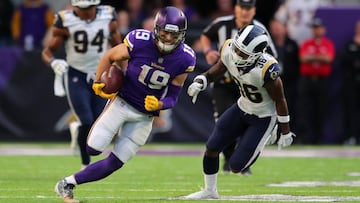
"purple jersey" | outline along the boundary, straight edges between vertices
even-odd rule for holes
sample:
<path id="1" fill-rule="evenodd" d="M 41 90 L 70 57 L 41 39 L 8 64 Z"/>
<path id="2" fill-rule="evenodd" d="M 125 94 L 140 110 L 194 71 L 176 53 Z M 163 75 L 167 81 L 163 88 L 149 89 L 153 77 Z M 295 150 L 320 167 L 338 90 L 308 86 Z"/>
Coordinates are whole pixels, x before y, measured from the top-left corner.
<path id="1" fill-rule="evenodd" d="M 153 32 L 142 29 L 132 30 L 125 38 L 124 42 L 127 47 L 131 58 L 129 60 L 124 83 L 119 91 L 118 95 L 139 111 L 147 114 L 158 115 L 160 111 L 152 112 L 148 112 L 144 106 L 145 97 L 148 95 L 152 95 L 160 100 L 166 96 L 166 91 L 168 86 L 175 77 L 180 74 L 192 72 L 194 69 L 196 61 L 196 57 L 194 52 L 191 47 L 183 43 L 182 43 L 174 50 L 168 54 L 163 54 L 159 52 L 154 40 Z"/>

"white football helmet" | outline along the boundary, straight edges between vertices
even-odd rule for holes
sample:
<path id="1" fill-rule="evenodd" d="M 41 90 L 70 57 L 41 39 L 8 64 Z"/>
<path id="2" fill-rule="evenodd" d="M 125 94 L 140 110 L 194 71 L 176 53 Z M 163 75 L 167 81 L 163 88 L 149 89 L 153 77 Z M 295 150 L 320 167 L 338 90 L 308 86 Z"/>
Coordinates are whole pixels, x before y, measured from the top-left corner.
<path id="1" fill-rule="evenodd" d="M 244 28 L 239 30 L 237 34 L 233 37 L 231 45 L 231 53 L 232 59 L 237 67 L 245 67 L 253 64 L 261 55 L 265 50 L 268 45 L 268 37 L 265 31 L 260 27 L 256 25 L 249 25 Z"/>
<path id="2" fill-rule="evenodd" d="M 75 6 L 81 8 L 88 8 L 88 7 L 100 4 L 100 0 L 71 0 L 72 4 L 72 6 Z"/>

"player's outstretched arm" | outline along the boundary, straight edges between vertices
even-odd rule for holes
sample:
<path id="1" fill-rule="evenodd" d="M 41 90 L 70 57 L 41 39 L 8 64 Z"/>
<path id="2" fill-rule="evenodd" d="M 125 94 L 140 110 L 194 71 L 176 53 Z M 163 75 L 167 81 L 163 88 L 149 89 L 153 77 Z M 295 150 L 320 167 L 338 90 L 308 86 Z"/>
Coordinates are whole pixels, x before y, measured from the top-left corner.
<path id="1" fill-rule="evenodd" d="M 270 80 L 265 83 L 265 87 L 267 90 L 271 98 L 275 101 L 277 114 L 278 114 L 278 124 L 280 128 L 280 133 L 281 135 L 278 141 L 278 148 L 279 150 L 284 147 L 287 147 L 291 145 L 293 141 L 293 139 L 296 135 L 290 131 L 290 125 L 289 127 L 290 118 L 287 105 L 286 99 L 284 94 L 282 82 L 280 77 L 279 77 L 274 80 Z"/>
<path id="2" fill-rule="evenodd" d="M 208 70 L 200 75 L 196 76 L 193 81 L 193 82 L 188 88 L 187 92 L 190 97 L 192 97 L 192 102 L 195 103 L 200 92 L 206 89 L 208 83 L 213 81 L 218 77 L 222 75 L 226 72 L 227 69 L 225 65 L 220 60 Z"/>

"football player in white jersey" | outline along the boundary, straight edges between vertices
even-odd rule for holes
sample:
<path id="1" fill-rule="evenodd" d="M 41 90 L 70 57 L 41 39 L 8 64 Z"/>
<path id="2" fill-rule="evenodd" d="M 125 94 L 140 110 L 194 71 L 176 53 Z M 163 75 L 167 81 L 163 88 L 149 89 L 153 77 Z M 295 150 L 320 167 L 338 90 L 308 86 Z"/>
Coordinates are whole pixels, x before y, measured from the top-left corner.
<path id="1" fill-rule="evenodd" d="M 87 136 L 91 126 L 103 109 L 107 100 L 95 95 L 92 89 L 93 79 L 95 75 L 96 69 L 101 57 L 111 46 L 115 46 L 121 42 L 120 34 L 118 33 L 117 18 L 114 8 L 110 6 L 98 6 L 101 0 L 72 0 L 73 9 L 59 11 L 55 16 L 54 24 L 49 42 L 43 50 L 42 55 L 44 62 L 50 65 L 55 74 L 54 88 L 56 96 L 63 96 L 66 94 L 69 105 L 72 111 L 76 116 L 81 125 L 78 128 L 78 137 L 77 139 L 81 155 L 82 167 L 86 167 L 90 162 L 90 157 L 86 151 L 86 144 Z M 55 57 L 55 52 L 65 44 L 66 60 Z"/>
<path id="2" fill-rule="evenodd" d="M 203 170 L 205 182 L 205 189 L 184 197 L 187 199 L 215 199 L 220 197 L 217 191 L 217 174 L 219 170 L 219 154 L 227 145 L 235 140 L 238 140 L 237 147 L 229 160 L 230 168 L 234 173 L 238 173 L 254 164 L 264 146 L 268 143 L 270 138 L 275 138 L 270 135 L 278 121 L 281 134 L 278 141 L 278 148 L 286 147 L 292 144 L 294 134 L 290 130 L 289 124 L 290 118 L 284 93 L 281 79 L 279 76 L 280 67 L 275 58 L 265 52 L 268 42 L 268 38 L 265 31 L 259 26 L 255 25 L 249 25 L 242 29 L 231 39 L 226 40 L 221 51 L 220 60 L 207 71 L 204 73 L 195 77 L 193 83 L 189 86 L 188 91 L 189 96 L 193 97 L 193 102 L 195 102 L 199 92 L 206 89 L 208 83 L 228 71 L 236 82 L 239 88 L 241 95 L 236 103 L 224 112 L 217 122 L 215 127 L 206 144 L 206 150 L 203 157 Z M 270 141 L 275 142 L 276 138 Z"/>

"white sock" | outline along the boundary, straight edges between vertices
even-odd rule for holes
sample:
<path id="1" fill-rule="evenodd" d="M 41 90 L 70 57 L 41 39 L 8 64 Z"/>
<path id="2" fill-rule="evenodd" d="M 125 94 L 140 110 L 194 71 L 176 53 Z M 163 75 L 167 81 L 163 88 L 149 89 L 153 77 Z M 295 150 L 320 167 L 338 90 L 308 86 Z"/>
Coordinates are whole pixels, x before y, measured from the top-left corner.
<path id="1" fill-rule="evenodd" d="M 215 174 L 210 175 L 204 174 L 205 187 L 205 190 L 210 191 L 217 191 L 217 173 Z"/>
<path id="2" fill-rule="evenodd" d="M 66 182 L 72 184 L 77 185 L 74 175 L 70 175 L 72 176 L 69 176 L 65 178 Z"/>

